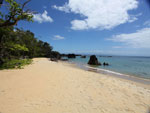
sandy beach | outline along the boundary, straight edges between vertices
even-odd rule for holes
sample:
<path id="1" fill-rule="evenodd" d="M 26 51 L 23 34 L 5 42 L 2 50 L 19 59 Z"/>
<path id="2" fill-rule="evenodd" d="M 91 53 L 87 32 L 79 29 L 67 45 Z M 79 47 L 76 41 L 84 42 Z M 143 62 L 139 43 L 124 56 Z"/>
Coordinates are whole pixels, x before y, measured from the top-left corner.
<path id="1" fill-rule="evenodd" d="M 66 63 L 58 62 L 52 62 L 45 58 L 36 58 L 31 65 L 24 67 L 24 69 L 8 70 L 1 70 L 0 73 L 0 113 L 149 113 L 148 110 L 150 106 L 150 88 L 146 88 L 141 85 L 138 85 L 135 83 L 128 82 L 127 80 L 120 80 L 122 79 L 96 73 L 83 70 L 76 68 Z"/>

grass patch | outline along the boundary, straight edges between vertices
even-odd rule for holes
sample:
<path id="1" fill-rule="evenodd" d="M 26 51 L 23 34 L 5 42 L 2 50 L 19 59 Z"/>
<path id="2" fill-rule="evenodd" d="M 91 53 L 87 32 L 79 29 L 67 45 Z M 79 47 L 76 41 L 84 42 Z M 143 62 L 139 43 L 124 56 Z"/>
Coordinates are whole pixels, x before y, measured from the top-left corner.
<path id="1" fill-rule="evenodd" d="M 12 59 L 14 60 L 7 61 L 2 65 L 0 66 L 0 70 L 5 69 L 20 69 L 24 67 L 22 66 L 28 65 L 32 63 L 32 59 L 24 59 L 20 60 L 16 59 Z"/>

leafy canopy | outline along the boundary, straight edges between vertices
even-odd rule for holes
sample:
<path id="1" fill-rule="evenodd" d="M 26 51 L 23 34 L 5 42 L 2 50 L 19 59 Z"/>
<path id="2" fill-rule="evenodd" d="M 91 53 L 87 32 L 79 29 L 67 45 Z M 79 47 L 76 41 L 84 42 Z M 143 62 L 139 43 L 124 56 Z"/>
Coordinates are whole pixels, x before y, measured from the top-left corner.
<path id="1" fill-rule="evenodd" d="M 32 13 L 29 9 L 25 9 L 25 6 L 28 5 L 26 4 L 32 0 L 28 0 L 22 4 L 18 3 L 14 0 L 5 0 L 4 4 L 1 5 L 0 8 L 4 7 L 7 8 L 8 12 L 6 14 L 6 11 L 0 11 L 0 27 L 5 27 L 17 25 L 18 21 L 23 20 L 30 21 L 34 21 L 32 20 L 33 16 L 33 11 Z"/>

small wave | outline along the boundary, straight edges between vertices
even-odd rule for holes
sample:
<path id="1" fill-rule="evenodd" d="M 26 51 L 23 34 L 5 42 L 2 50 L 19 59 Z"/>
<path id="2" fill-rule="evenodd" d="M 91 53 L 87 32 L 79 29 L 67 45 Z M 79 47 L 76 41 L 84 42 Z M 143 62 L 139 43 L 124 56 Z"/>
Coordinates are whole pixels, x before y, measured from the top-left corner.
<path id="1" fill-rule="evenodd" d="M 100 68 L 101 67 L 92 67 L 84 63 L 79 62 L 69 61 L 70 63 L 74 63 L 77 67 L 82 69 L 85 70 L 94 72 L 99 73 L 110 76 L 118 77 L 123 79 L 130 80 L 132 81 L 141 83 L 150 85 L 150 79 L 148 78 L 143 78 L 143 75 L 142 77 L 140 76 L 132 75 L 124 74 L 122 73 L 109 70 Z"/>
<path id="2" fill-rule="evenodd" d="M 124 74 L 117 72 L 105 69 L 98 68 L 89 66 L 87 65 L 83 65 L 83 68 L 81 69 L 85 69 L 91 71 L 92 71 L 106 75 L 117 77 L 124 79 L 129 80 L 136 82 L 142 83 L 148 85 L 150 85 L 150 79 L 147 79 L 139 77 L 132 75 L 134 76 L 130 75 Z M 92 70 L 89 70 L 90 69 Z"/>
<path id="3" fill-rule="evenodd" d="M 98 71 L 102 71 L 108 73 L 120 75 L 124 75 L 126 74 L 124 74 L 117 72 L 112 71 L 105 69 L 103 69 L 92 67 L 86 65 L 87 68 L 92 68 L 97 70 Z M 125 75 L 127 76 L 129 76 L 129 75 Z"/>

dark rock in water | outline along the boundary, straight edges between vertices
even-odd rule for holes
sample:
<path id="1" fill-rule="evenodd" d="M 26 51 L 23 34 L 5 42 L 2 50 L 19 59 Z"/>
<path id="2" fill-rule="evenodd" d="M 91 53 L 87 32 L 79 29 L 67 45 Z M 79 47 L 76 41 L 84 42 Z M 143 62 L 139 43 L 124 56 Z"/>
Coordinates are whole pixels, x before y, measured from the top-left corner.
<path id="1" fill-rule="evenodd" d="M 98 56 L 101 57 L 113 57 L 111 56 Z"/>
<path id="2" fill-rule="evenodd" d="M 109 66 L 109 64 L 105 62 L 102 64 L 105 66 Z"/>
<path id="3" fill-rule="evenodd" d="M 76 58 L 76 55 L 74 54 L 68 54 L 68 58 Z"/>
<path id="4" fill-rule="evenodd" d="M 75 56 L 83 56 L 80 54 L 75 54 Z"/>
<path id="5" fill-rule="evenodd" d="M 113 56 L 109 56 L 107 57 L 111 57 Z"/>
<path id="6" fill-rule="evenodd" d="M 62 57 L 75 58 L 77 57 L 75 56 L 82 56 L 79 54 L 61 54 Z"/>
<path id="7" fill-rule="evenodd" d="M 95 55 L 91 55 L 90 58 L 89 62 L 87 63 L 90 65 L 101 65 L 100 61 L 99 63 L 97 57 Z"/>
<path id="8" fill-rule="evenodd" d="M 68 57 L 68 54 L 61 54 L 61 57 Z"/>
<path id="9" fill-rule="evenodd" d="M 81 56 L 81 58 L 86 58 L 85 54 L 84 56 Z"/>

